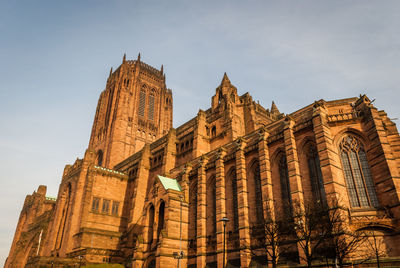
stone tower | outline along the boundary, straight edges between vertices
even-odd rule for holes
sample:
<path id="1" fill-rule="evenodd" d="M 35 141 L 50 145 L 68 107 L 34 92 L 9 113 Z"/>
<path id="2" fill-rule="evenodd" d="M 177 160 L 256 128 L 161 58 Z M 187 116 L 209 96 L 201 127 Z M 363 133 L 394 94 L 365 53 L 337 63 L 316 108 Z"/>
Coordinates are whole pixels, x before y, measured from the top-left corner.
<path id="1" fill-rule="evenodd" d="M 89 149 L 94 150 L 97 154 L 96 164 L 103 167 L 112 168 L 118 163 L 142 149 L 146 143 L 151 143 L 165 134 L 172 126 L 172 91 L 166 88 L 163 66 L 158 70 L 142 62 L 141 62 L 139 53 L 137 60 L 126 60 L 125 54 L 122 63 L 114 72 L 111 70 L 105 89 L 101 94 L 98 102 L 89 144 Z"/>

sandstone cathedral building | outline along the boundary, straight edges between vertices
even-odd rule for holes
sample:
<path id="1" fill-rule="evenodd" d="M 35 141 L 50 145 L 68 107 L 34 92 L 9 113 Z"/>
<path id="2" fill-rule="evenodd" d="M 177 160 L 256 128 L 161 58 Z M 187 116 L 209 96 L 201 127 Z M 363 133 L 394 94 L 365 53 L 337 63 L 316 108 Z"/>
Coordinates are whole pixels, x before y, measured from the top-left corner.
<path id="1" fill-rule="evenodd" d="M 379 249 L 380 261 L 396 262 L 400 257 L 400 139 L 396 126 L 384 111 L 378 110 L 366 95 L 330 101 L 320 100 L 289 114 L 281 113 L 274 103 L 267 109 L 254 101 L 249 93 L 240 95 L 225 73 L 211 100 L 211 107 L 204 111 L 200 109 L 195 117 L 177 128 L 173 128 L 173 93 L 166 86 L 163 67 L 159 70 L 141 61 L 140 54 L 136 60 L 126 60 L 125 55 L 122 63 L 115 71 L 111 70 L 104 90 L 100 94 L 88 146 L 83 158 L 65 166 L 56 199 L 46 196 L 46 186 L 42 185 L 25 199 L 5 267 L 76 267 L 89 264 L 118 263 L 128 267 L 265 267 L 271 258 L 268 251 L 278 249 L 279 263 L 293 267 L 300 266 L 318 241 L 314 238 L 310 240 L 310 248 L 303 250 L 300 239 L 289 238 L 276 246 L 267 243 L 265 223 L 278 218 L 290 218 L 296 205 L 303 209 L 310 204 L 329 207 L 333 204 L 339 207 L 349 234 L 368 230 Z M 363 246 L 360 245 L 345 257 L 346 263 L 361 258 Z M 315 251 L 313 263 L 324 263 L 323 253 Z M 287 225 L 291 222 L 304 222 L 298 220 L 288 220 Z M 329 240 L 323 248 L 329 248 Z"/>

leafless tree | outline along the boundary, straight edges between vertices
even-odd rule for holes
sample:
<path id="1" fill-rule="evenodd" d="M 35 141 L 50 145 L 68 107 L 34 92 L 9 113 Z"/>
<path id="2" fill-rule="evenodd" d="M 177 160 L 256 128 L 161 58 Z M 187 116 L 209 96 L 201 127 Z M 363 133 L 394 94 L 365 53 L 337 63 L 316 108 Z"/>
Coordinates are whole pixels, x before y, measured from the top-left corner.
<path id="1" fill-rule="evenodd" d="M 347 209 L 338 205 L 337 203 L 333 203 L 330 207 L 326 209 L 326 213 L 327 217 L 324 217 L 323 228 L 327 230 L 327 247 L 333 250 L 332 254 L 335 261 L 335 267 L 343 267 L 344 264 L 344 260 L 357 250 L 360 245 L 365 242 L 366 238 L 363 232 L 351 231 L 349 228 L 347 216 Z"/>
<path id="2" fill-rule="evenodd" d="M 290 219 L 286 218 L 281 218 L 277 219 L 270 210 L 267 210 L 264 222 L 265 242 L 265 248 L 271 264 L 275 268 L 282 254 L 284 254 L 289 250 L 289 246 L 287 245 L 288 237 L 291 234 L 290 229 Z"/>
<path id="3" fill-rule="evenodd" d="M 326 228 L 326 222 L 328 221 L 329 215 L 328 211 L 319 203 L 305 202 L 293 202 L 293 223 L 294 229 L 293 233 L 299 246 L 302 250 L 304 254 L 300 254 L 300 258 L 307 262 L 308 267 L 312 267 L 312 262 L 316 257 L 317 253 L 322 250 L 322 248 L 329 237 L 331 233 L 330 230 Z"/>
<path id="4" fill-rule="evenodd" d="M 375 226 L 370 225 L 370 226 L 362 231 L 364 238 L 365 250 L 365 254 L 366 260 L 375 259 L 376 259 L 377 265 L 378 268 L 381 267 L 381 258 L 387 256 L 388 251 L 387 253 L 384 243 L 383 239 L 376 235 L 376 228 L 373 227 Z"/>

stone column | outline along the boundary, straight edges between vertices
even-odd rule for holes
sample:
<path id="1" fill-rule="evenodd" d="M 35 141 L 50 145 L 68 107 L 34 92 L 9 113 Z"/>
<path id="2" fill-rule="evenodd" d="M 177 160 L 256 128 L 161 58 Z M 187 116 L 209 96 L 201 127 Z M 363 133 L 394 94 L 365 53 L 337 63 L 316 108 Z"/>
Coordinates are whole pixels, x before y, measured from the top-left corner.
<path id="1" fill-rule="evenodd" d="M 208 161 L 208 160 L 205 156 L 201 157 L 198 169 L 198 188 L 197 199 L 198 197 L 197 206 L 197 263 L 197 267 L 206 267 L 206 174 L 205 167 Z"/>
<path id="2" fill-rule="evenodd" d="M 224 217 L 226 217 L 226 212 L 225 179 L 224 157 L 226 153 L 225 149 L 221 148 L 218 153 L 216 163 L 216 208 L 217 232 L 216 230 L 217 238 L 217 267 L 223 267 L 224 260 L 223 259 L 223 247 L 224 243 L 223 238 L 224 236 L 223 231 L 223 222 L 220 220 Z M 226 257 L 227 253 L 225 256 Z"/>
<path id="3" fill-rule="evenodd" d="M 236 168 L 237 184 L 238 192 L 237 190 L 238 198 L 239 229 L 240 249 L 240 255 L 241 267 L 249 267 L 251 259 L 250 242 L 249 213 L 248 198 L 248 194 L 246 172 L 246 164 L 245 159 L 244 150 L 246 143 L 242 139 L 238 139 L 236 143 L 237 145 L 237 150 L 235 154 L 236 160 Z"/>
<path id="4" fill-rule="evenodd" d="M 288 175 L 290 185 L 291 197 L 293 202 L 298 202 L 300 206 L 304 204 L 304 199 L 301 178 L 300 171 L 300 167 L 298 157 L 297 148 L 293 131 L 293 127 L 296 123 L 289 117 L 285 118 L 284 135 L 284 140 L 286 156 L 287 161 Z"/>
<path id="5" fill-rule="evenodd" d="M 269 154 L 268 143 L 267 141 L 269 134 L 262 128 L 259 134 L 260 136 L 258 143 L 258 155 L 259 161 L 260 175 L 262 191 L 262 199 L 264 212 L 264 216 L 267 221 L 268 216 L 275 218 L 275 214 L 273 200 L 273 196 L 272 177 Z"/>
<path id="6" fill-rule="evenodd" d="M 349 202 L 343 174 L 341 168 L 340 158 L 337 152 L 337 148 L 334 147 L 333 140 L 327 120 L 327 111 L 323 103 L 315 103 L 314 108 L 312 121 L 316 144 L 325 191 L 327 199 L 328 205 L 333 206 L 331 205 L 341 204 L 349 207 Z"/>
<path id="7" fill-rule="evenodd" d="M 304 196 L 302 187 L 300 171 L 300 167 L 298 157 L 297 148 L 294 135 L 293 130 L 295 123 L 290 117 L 285 118 L 284 135 L 284 140 L 288 173 L 291 195 L 293 211 L 295 215 L 300 211 L 304 211 Z M 300 262 L 304 264 L 305 255 L 302 248 L 298 242 L 297 246 L 300 257 Z M 294 220 L 298 221 L 301 219 L 296 219 Z M 303 218 L 303 222 L 305 221 Z"/>

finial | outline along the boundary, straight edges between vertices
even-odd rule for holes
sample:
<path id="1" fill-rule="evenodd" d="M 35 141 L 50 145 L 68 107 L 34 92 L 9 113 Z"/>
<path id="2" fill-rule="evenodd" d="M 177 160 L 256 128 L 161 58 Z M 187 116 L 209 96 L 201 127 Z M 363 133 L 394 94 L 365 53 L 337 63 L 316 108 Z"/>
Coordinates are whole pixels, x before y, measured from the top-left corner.
<path id="1" fill-rule="evenodd" d="M 141 56 L 140 53 L 140 51 L 137 58 L 137 61 L 140 61 Z"/>
<path id="2" fill-rule="evenodd" d="M 126 53 L 124 53 L 123 59 L 123 63 L 125 63 L 126 59 Z"/>
<path id="3" fill-rule="evenodd" d="M 161 71 L 160 69 L 162 75 L 163 73 L 163 65 L 161 65 Z"/>
<path id="4" fill-rule="evenodd" d="M 112 66 L 110 70 L 109 77 L 110 75 L 111 77 L 113 70 Z"/>

